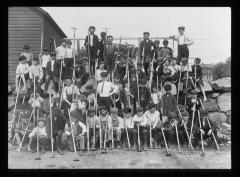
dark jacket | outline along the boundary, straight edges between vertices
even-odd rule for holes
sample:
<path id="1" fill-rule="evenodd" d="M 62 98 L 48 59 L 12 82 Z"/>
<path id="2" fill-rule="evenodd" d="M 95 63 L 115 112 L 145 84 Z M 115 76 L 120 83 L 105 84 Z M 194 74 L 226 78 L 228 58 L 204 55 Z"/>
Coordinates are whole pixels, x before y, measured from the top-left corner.
<path id="1" fill-rule="evenodd" d="M 60 68 L 59 68 L 57 63 L 56 60 L 55 60 L 53 68 L 53 72 L 51 72 L 51 70 L 52 64 L 50 63 L 52 63 L 51 60 L 47 63 L 46 70 L 46 74 L 50 76 L 59 77 L 60 75 Z"/>
<path id="2" fill-rule="evenodd" d="M 159 47 L 158 49 L 154 48 L 155 49 L 151 50 L 151 58 L 153 58 L 155 52 L 155 56 L 154 59 L 157 60 L 158 56 L 159 58 L 158 54 L 163 47 Z M 172 57 L 173 53 L 172 55 L 172 49 L 169 47 L 165 47 L 170 50 L 169 56 Z"/>
<path id="3" fill-rule="evenodd" d="M 198 78 L 202 79 L 203 74 L 202 71 L 202 67 L 198 65 L 196 68 L 196 76 L 197 80 Z M 190 66 L 192 67 L 192 75 L 195 79 L 195 65 Z"/>
<path id="4" fill-rule="evenodd" d="M 174 112 L 177 113 L 177 104 L 176 99 L 174 95 L 168 95 L 168 97 L 165 93 L 162 97 L 162 103 L 160 100 L 160 106 L 164 106 L 163 107 L 163 115 L 168 116 L 168 115 L 170 112 Z M 163 105 L 162 104 L 163 101 Z"/>
<path id="5" fill-rule="evenodd" d="M 139 97 L 140 101 L 143 101 L 147 103 L 148 104 L 149 104 L 151 99 L 151 95 L 149 89 L 145 87 L 141 88 L 140 86 L 139 89 Z M 143 96 L 143 100 L 141 99 Z M 136 100 L 138 100 L 137 98 Z"/>
<path id="6" fill-rule="evenodd" d="M 140 56 L 143 57 L 142 55 L 143 51 L 143 47 L 144 49 L 144 56 L 150 56 L 151 54 L 151 47 L 153 46 L 154 48 L 154 44 L 152 40 L 148 40 L 148 43 L 146 40 L 142 40 L 144 41 L 141 41 L 140 46 Z"/>
<path id="7" fill-rule="evenodd" d="M 145 78 L 146 80 L 147 77 L 145 72 L 141 71 L 137 71 L 138 75 L 138 79 L 144 79 Z"/>
<path id="8" fill-rule="evenodd" d="M 101 39 L 101 41 L 99 43 L 98 49 L 100 50 L 99 55 L 100 59 L 103 60 L 104 60 L 103 56 L 104 57 L 103 53 L 104 55 L 104 51 L 105 39 Z"/>
<path id="9" fill-rule="evenodd" d="M 97 35 L 93 34 L 93 46 L 90 46 L 90 41 L 89 44 L 90 50 L 98 50 L 99 48 L 99 40 Z M 90 40 L 90 36 L 88 34 L 85 39 L 85 41 L 84 45 L 87 49 L 88 51 L 88 45 L 85 44 L 88 42 L 88 36 Z"/>
<path id="10" fill-rule="evenodd" d="M 114 76 L 115 75 L 119 75 L 120 77 L 120 82 L 122 83 L 124 77 L 126 73 L 126 67 L 121 67 L 117 66 L 115 70 Z"/>

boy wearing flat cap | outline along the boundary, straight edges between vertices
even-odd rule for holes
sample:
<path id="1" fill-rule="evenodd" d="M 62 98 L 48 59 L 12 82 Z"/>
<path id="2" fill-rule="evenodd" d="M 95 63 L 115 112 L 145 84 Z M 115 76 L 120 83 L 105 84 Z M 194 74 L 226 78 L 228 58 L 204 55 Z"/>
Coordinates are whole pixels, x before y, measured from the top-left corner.
<path id="1" fill-rule="evenodd" d="M 25 46 L 24 44 L 23 51 L 24 52 L 21 52 L 20 56 L 25 56 L 26 58 L 26 63 L 30 64 L 28 65 L 31 66 L 33 58 L 33 54 L 29 51 L 30 47 L 27 43 Z"/>
<path id="2" fill-rule="evenodd" d="M 116 107 L 112 107 L 114 108 L 111 108 L 111 113 L 112 123 L 112 127 L 109 129 L 112 129 L 113 133 L 113 137 L 111 136 L 110 135 L 110 140 L 112 140 L 112 138 L 114 138 L 114 141 L 112 142 L 116 142 L 118 150 L 119 148 L 120 150 L 120 142 L 122 133 L 124 130 L 123 120 L 122 118 L 118 116 L 118 109 Z"/>
<path id="3" fill-rule="evenodd" d="M 140 143 L 140 147 L 144 146 L 143 147 L 143 149 L 146 150 L 147 148 L 147 135 L 148 131 L 147 128 L 148 120 L 146 116 L 144 114 L 144 109 L 141 107 L 137 107 L 136 110 L 137 113 L 135 114 L 133 118 L 134 124 L 134 132 L 137 136 L 138 131 L 137 128 L 138 125 L 139 127 L 139 131 Z M 133 141 L 138 142 L 138 140 L 136 139 Z"/>
<path id="4" fill-rule="evenodd" d="M 91 74 L 93 71 L 95 74 L 95 61 L 97 56 L 97 52 L 99 48 L 99 41 L 98 36 L 94 34 L 95 30 L 95 27 L 94 26 L 90 26 L 89 28 L 89 32 L 85 39 L 84 47 L 85 46 L 87 50 L 87 51 L 90 56 L 90 70 Z"/>
<path id="5" fill-rule="evenodd" d="M 85 124 L 83 124 L 80 120 L 79 122 L 80 114 L 78 111 L 73 111 L 70 113 L 71 123 L 73 127 L 73 130 L 71 130 L 71 126 L 69 121 L 65 124 L 65 128 L 63 133 L 62 136 L 62 144 L 66 145 L 70 152 L 74 152 L 74 147 L 73 142 L 74 144 L 71 133 L 73 132 L 74 138 L 76 145 L 77 150 L 80 149 L 84 152 L 85 150 L 85 143 L 84 145 L 85 140 L 86 128 Z"/>
<path id="6" fill-rule="evenodd" d="M 196 82 L 196 86 L 199 87 L 200 87 L 201 90 L 204 97 L 203 101 L 206 101 L 207 100 L 204 88 L 204 86 L 202 78 L 203 74 L 202 71 L 202 67 L 200 65 L 201 59 L 199 58 L 195 58 L 194 63 L 194 65 L 192 65 L 192 70 L 191 74 L 189 78 L 192 82 L 192 83 L 195 88 L 195 86 L 193 82 L 193 81 Z M 196 77 L 195 75 L 195 65 L 196 67 Z M 196 78 L 196 81 L 195 79 Z"/>
<path id="7" fill-rule="evenodd" d="M 100 122 L 100 118 L 95 115 L 95 108 L 91 106 L 91 107 L 88 108 L 87 114 L 86 123 L 89 134 L 89 143 L 90 147 L 88 147 L 92 150 L 95 150 L 95 147 L 96 143 L 99 139 L 99 132 Z"/>
<path id="8" fill-rule="evenodd" d="M 180 61 L 182 57 L 186 57 L 188 60 L 189 56 L 189 51 L 188 46 L 192 45 L 193 43 L 193 41 L 184 34 L 185 30 L 185 27 L 181 26 L 179 26 L 178 29 L 179 35 L 170 36 L 170 38 L 175 39 L 173 40 L 177 41 L 178 45 L 178 54 L 177 59 L 179 64 L 180 62 Z"/>
<path id="9" fill-rule="evenodd" d="M 169 113 L 172 112 L 176 113 L 177 111 L 177 104 L 175 96 L 171 94 L 171 85 L 167 84 L 164 87 L 165 92 L 166 92 L 162 97 L 162 101 L 160 101 L 160 107 L 162 111 L 163 115 L 164 116 L 168 116 Z"/>
<path id="10" fill-rule="evenodd" d="M 168 115 L 168 120 L 163 123 L 163 128 L 166 138 L 167 143 L 170 145 L 175 144 L 177 143 L 176 130 L 175 126 L 178 126 L 177 115 L 175 112 L 169 112 Z"/>
<path id="11" fill-rule="evenodd" d="M 139 80 L 139 99 L 141 99 L 137 101 L 139 102 L 141 107 L 143 107 L 144 111 L 146 109 L 148 104 L 150 103 L 151 99 L 151 95 L 150 91 L 146 86 L 146 81 L 147 83 L 146 79 L 143 79 Z"/>
<path id="12" fill-rule="evenodd" d="M 133 147 L 131 148 L 136 149 L 136 133 L 134 133 L 134 123 L 132 115 L 132 111 L 131 108 L 127 107 L 125 107 L 123 113 L 124 111 L 123 126 L 124 124 L 125 131 L 122 132 L 122 142 L 124 147 L 127 147 L 128 147 L 127 132 L 128 134 L 130 145 L 130 147 Z M 125 143 L 125 146 L 124 145 Z"/>
<path id="13" fill-rule="evenodd" d="M 108 112 L 110 112 L 110 106 L 112 105 L 111 96 L 113 93 L 114 88 L 112 83 L 108 81 L 107 82 L 108 74 L 107 72 L 102 72 L 101 74 L 102 82 L 98 83 L 97 88 L 97 93 L 99 97 L 98 100 L 98 104 L 99 106 L 104 105 L 106 105 Z"/>
<path id="14" fill-rule="evenodd" d="M 46 128 L 46 119 L 44 118 L 39 118 L 38 121 L 38 126 L 34 128 L 30 134 L 29 133 L 30 142 L 31 143 L 29 143 L 32 150 L 32 153 L 36 152 L 37 150 L 36 151 L 37 136 L 39 136 L 39 145 L 40 149 L 42 149 L 41 153 L 44 154 L 45 152 L 45 148 L 47 141 L 48 138 Z M 33 147 L 31 146 L 35 146 L 35 148 Z"/>
<path id="15" fill-rule="evenodd" d="M 54 86 L 55 93 L 56 92 L 58 92 L 59 86 L 58 82 L 60 74 L 59 72 L 59 68 L 56 61 L 56 52 L 52 52 L 50 53 L 50 57 L 51 57 L 49 62 L 47 63 L 46 68 L 46 76 L 45 80 L 44 93 L 47 93 L 47 91 L 50 81 L 53 80 Z"/>
<path id="16" fill-rule="evenodd" d="M 143 71 L 142 64 L 141 62 L 137 62 L 137 76 L 139 80 L 142 79 L 146 78 L 146 73 Z"/>
<path id="17" fill-rule="evenodd" d="M 19 63 L 16 69 L 16 74 L 15 87 L 16 85 L 15 93 L 17 93 L 19 88 L 18 89 L 19 83 L 19 81 L 20 83 L 22 79 L 23 84 L 24 84 L 22 92 L 23 91 L 24 93 L 27 89 L 27 81 L 29 77 L 29 65 L 30 64 L 26 63 L 26 57 L 24 56 L 20 56 L 19 59 Z"/>
<path id="18" fill-rule="evenodd" d="M 140 56 L 142 63 L 143 63 L 145 72 L 147 76 L 149 75 L 148 70 L 150 64 L 151 58 L 150 60 L 151 54 L 151 50 L 154 46 L 154 45 L 153 41 L 149 39 L 149 37 L 150 33 L 148 32 L 144 32 L 143 35 L 144 40 L 141 41 L 140 46 Z"/>
<path id="19" fill-rule="evenodd" d="M 158 56 L 160 60 L 164 60 L 167 56 L 168 57 L 172 58 L 172 50 L 169 46 L 168 48 L 168 41 L 169 40 L 165 39 L 163 41 L 163 46 L 160 50 L 159 52 L 159 56 Z"/>

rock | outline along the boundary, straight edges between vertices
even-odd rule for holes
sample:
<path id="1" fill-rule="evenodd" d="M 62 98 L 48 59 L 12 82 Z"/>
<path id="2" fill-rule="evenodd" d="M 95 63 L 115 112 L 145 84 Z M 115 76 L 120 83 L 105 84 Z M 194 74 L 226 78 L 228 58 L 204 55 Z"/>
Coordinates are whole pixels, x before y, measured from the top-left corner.
<path id="1" fill-rule="evenodd" d="M 231 91 L 231 77 L 227 77 L 225 78 L 219 79 L 212 82 L 211 81 L 211 85 L 213 89 L 214 90 L 218 91 L 222 91 L 226 92 Z"/>
<path id="2" fill-rule="evenodd" d="M 205 92 L 207 93 L 208 92 L 212 92 L 212 87 L 211 86 L 207 81 L 203 80 L 204 88 Z"/>
<path id="3" fill-rule="evenodd" d="M 213 98 L 217 98 L 220 94 L 221 93 L 212 93 L 211 97 Z"/>
<path id="4" fill-rule="evenodd" d="M 227 119 L 226 115 L 224 113 L 218 112 L 212 112 L 208 114 L 210 120 L 218 127 L 220 127 L 222 123 L 226 123 Z"/>
<path id="5" fill-rule="evenodd" d="M 228 93 L 221 94 L 221 95 L 217 97 L 217 103 L 219 107 L 222 112 L 230 111 L 231 109 L 231 92 L 226 92 Z"/>
<path id="6" fill-rule="evenodd" d="M 231 111 L 227 111 L 226 114 L 227 118 L 227 122 L 225 123 L 231 124 Z"/>
<path id="7" fill-rule="evenodd" d="M 12 92 L 12 90 L 11 86 L 8 85 L 8 93 Z"/>
<path id="8" fill-rule="evenodd" d="M 222 123 L 221 127 L 220 125 L 220 130 L 223 134 L 230 135 L 231 135 L 231 125 L 226 123 Z"/>
<path id="9" fill-rule="evenodd" d="M 219 109 L 216 101 L 215 100 L 215 99 L 208 98 L 207 101 L 202 101 L 204 107 L 206 111 L 211 112 L 217 111 Z"/>

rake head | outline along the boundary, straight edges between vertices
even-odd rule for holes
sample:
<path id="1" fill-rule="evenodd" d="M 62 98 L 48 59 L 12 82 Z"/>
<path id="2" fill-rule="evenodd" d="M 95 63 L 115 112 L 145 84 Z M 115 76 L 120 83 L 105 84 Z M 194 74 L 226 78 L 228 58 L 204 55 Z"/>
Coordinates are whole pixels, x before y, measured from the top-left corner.
<path id="1" fill-rule="evenodd" d="M 166 153 L 165 156 L 170 157 L 172 155 L 170 153 Z"/>
<path id="2" fill-rule="evenodd" d="M 36 157 L 35 160 L 41 160 L 41 158 L 40 157 Z"/>
<path id="3" fill-rule="evenodd" d="M 74 159 L 72 160 L 74 161 L 81 161 L 77 158 L 76 158 Z"/>

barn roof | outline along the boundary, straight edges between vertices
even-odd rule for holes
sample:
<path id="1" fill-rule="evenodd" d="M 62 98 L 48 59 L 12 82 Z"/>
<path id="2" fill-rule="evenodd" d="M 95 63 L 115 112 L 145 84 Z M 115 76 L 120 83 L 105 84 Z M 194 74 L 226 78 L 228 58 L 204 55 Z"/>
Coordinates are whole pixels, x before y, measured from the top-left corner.
<path id="1" fill-rule="evenodd" d="M 39 13 L 43 15 L 49 22 L 49 23 L 53 25 L 53 26 L 63 37 L 64 38 L 68 37 L 66 35 L 57 24 L 49 14 L 49 13 L 42 9 L 43 8 L 37 7 L 30 7 L 36 9 Z"/>

